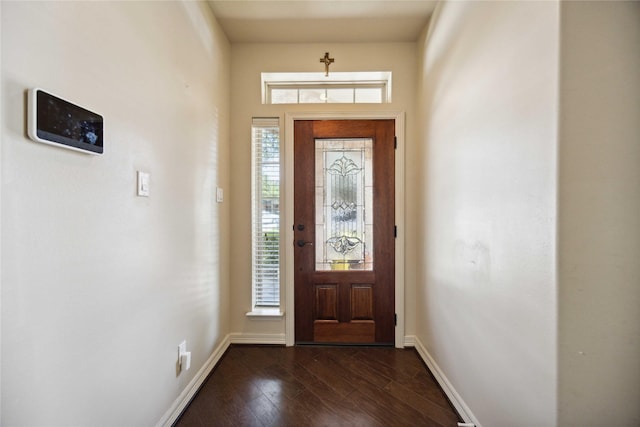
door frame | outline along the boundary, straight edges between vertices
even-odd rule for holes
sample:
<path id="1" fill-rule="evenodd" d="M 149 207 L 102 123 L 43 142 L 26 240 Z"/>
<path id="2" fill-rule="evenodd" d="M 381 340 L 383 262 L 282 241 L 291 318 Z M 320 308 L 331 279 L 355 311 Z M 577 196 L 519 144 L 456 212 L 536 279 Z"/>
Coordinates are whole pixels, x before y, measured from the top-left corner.
<path id="1" fill-rule="evenodd" d="M 294 233 L 293 229 L 294 219 L 294 120 L 363 120 L 390 119 L 395 120 L 395 129 L 397 140 L 397 146 L 395 158 L 395 219 L 397 227 L 397 235 L 395 242 L 395 310 L 397 316 L 397 324 L 395 330 L 395 348 L 401 348 L 405 347 L 405 264 L 405 175 L 405 112 L 290 112 L 285 114 L 284 145 L 284 172 L 283 176 L 284 192 L 281 227 L 284 231 L 283 247 L 284 256 L 281 260 L 281 267 L 284 274 L 284 285 L 283 294 L 285 305 L 285 346 L 293 346 L 295 342 L 294 295 Z"/>

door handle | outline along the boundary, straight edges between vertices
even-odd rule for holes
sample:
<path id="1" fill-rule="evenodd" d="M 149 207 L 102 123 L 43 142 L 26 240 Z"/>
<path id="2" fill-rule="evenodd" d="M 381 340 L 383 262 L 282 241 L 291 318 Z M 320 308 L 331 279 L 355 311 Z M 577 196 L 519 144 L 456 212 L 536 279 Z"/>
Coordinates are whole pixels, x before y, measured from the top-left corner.
<path id="1" fill-rule="evenodd" d="M 305 241 L 301 239 L 302 240 L 297 240 L 296 244 L 300 247 L 303 247 L 307 245 L 313 246 L 313 242 L 311 241 Z"/>

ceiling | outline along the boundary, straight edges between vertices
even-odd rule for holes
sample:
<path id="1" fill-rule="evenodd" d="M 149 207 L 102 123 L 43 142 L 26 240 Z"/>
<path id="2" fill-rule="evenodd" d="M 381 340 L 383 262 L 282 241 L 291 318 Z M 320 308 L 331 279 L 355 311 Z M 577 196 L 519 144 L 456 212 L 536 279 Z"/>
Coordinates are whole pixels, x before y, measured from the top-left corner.
<path id="1" fill-rule="evenodd" d="M 437 2 L 436 0 L 285 0 L 278 1 L 267 0 L 207 0 L 210 6 L 231 43 L 304 43 L 327 42 L 400 42 L 415 41 L 425 26 Z"/>

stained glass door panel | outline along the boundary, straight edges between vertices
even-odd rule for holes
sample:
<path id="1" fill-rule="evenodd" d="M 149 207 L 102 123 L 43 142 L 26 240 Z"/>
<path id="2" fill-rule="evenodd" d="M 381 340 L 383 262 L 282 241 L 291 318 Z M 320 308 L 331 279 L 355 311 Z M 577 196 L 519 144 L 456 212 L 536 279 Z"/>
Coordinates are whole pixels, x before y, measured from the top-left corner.
<path id="1" fill-rule="evenodd" d="M 363 139 L 316 139 L 315 144 L 315 190 L 316 270 L 373 270 L 373 224 L 374 216 L 372 207 L 373 187 L 372 162 L 373 152 L 373 140 L 369 138 Z"/>

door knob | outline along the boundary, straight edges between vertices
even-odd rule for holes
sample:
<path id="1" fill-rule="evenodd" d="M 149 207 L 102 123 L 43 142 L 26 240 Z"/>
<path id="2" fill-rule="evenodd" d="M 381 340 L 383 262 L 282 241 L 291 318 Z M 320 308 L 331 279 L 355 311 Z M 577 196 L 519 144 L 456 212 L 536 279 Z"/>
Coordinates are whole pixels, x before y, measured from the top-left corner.
<path id="1" fill-rule="evenodd" d="M 297 228 L 299 231 L 303 231 L 305 228 L 304 224 L 299 224 L 298 223 Z"/>
<path id="2" fill-rule="evenodd" d="M 303 246 L 308 245 L 312 246 L 314 242 L 301 240 L 296 240 L 298 241 L 296 242 L 299 247 L 305 247 Z"/>

